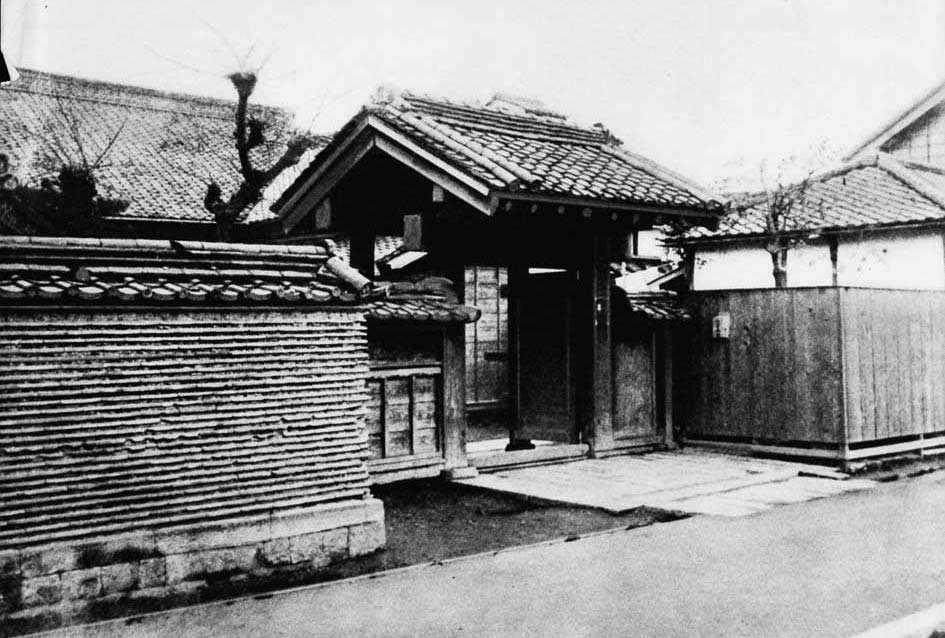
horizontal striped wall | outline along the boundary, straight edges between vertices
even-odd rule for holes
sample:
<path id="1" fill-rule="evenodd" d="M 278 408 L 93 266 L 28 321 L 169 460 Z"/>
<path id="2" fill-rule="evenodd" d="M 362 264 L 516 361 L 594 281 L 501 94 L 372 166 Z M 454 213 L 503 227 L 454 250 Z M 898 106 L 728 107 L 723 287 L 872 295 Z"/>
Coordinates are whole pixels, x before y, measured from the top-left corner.
<path id="1" fill-rule="evenodd" d="M 367 365 L 366 329 L 360 311 L 149 311 L 77 312 L 65 311 L 0 312 L 0 549 L 248 516 L 367 495 L 366 445 L 363 427 Z"/>

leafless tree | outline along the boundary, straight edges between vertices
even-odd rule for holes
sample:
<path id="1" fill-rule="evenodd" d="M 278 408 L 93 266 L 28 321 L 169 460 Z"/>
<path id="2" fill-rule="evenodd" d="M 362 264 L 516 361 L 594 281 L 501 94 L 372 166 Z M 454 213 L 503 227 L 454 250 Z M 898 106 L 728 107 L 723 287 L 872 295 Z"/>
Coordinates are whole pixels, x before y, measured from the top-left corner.
<path id="1" fill-rule="evenodd" d="M 29 135 L 36 141 L 36 155 L 33 159 L 43 168 L 47 176 L 42 178 L 38 190 L 34 185 L 17 183 L 13 188 L 8 188 L 23 206 L 55 221 L 53 226 L 56 232 L 64 234 L 86 234 L 94 232 L 100 217 L 126 208 L 128 203 L 122 199 L 100 197 L 96 183 L 96 173 L 107 165 L 107 160 L 126 127 L 128 117 L 106 131 L 104 140 L 95 141 L 85 128 L 69 96 L 56 96 L 53 108 L 41 114 L 38 126 L 28 126 Z"/>
<path id="2" fill-rule="evenodd" d="M 241 182 L 234 192 L 224 201 L 221 186 L 214 180 L 208 184 L 204 200 L 204 207 L 214 215 L 219 239 L 226 242 L 230 239 L 233 225 L 243 210 L 259 201 L 265 188 L 284 170 L 298 163 L 305 151 L 314 146 L 318 140 L 316 136 L 303 132 L 294 132 L 289 139 L 281 156 L 266 168 L 256 168 L 250 151 L 266 143 L 266 130 L 269 123 L 250 114 L 249 101 L 257 83 L 256 71 L 238 71 L 227 76 L 237 93 L 237 102 L 234 116 L 235 120 L 234 139 L 238 159 Z"/>
<path id="3" fill-rule="evenodd" d="M 729 213 L 736 222 L 740 218 L 752 225 L 760 223 L 763 227 L 764 247 L 770 257 L 775 288 L 783 288 L 788 286 L 788 255 L 793 248 L 806 242 L 805 231 L 815 231 L 810 222 L 817 224 L 818 218 L 822 218 L 821 208 L 810 192 L 813 176 L 809 173 L 804 179 L 785 185 L 780 179 L 774 187 L 767 188 L 761 193 L 732 199 Z"/>

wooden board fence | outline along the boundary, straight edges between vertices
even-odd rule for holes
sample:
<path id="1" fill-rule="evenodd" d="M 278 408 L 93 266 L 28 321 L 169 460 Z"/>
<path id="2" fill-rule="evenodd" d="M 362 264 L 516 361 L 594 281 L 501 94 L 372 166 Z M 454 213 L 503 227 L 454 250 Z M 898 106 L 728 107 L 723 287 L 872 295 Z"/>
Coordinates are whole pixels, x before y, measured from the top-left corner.
<path id="1" fill-rule="evenodd" d="M 828 446 L 837 444 L 841 433 L 842 404 L 839 324 L 837 320 L 838 289 L 804 289 L 724 291 L 700 294 L 693 299 L 694 320 L 682 328 L 678 334 L 677 360 L 676 409 L 687 438 L 713 438 L 725 440 Z M 713 339 L 712 318 L 727 312 L 731 319 L 729 339 Z"/>
<path id="2" fill-rule="evenodd" d="M 918 291 L 850 289 L 843 291 L 841 310 L 845 369 L 848 442 L 855 447 L 861 443 L 937 433 L 945 429 L 945 293 L 934 291 Z"/>
<path id="3" fill-rule="evenodd" d="M 693 441 L 745 445 L 761 451 L 832 457 L 849 460 L 945 445 L 945 321 L 945 292 L 826 287 L 777 289 L 713 291 L 694 293 L 690 299 L 694 320 L 679 331 L 676 355 L 676 410 L 686 440 Z M 731 318 L 729 338 L 712 337 L 712 318 L 725 313 Z"/>

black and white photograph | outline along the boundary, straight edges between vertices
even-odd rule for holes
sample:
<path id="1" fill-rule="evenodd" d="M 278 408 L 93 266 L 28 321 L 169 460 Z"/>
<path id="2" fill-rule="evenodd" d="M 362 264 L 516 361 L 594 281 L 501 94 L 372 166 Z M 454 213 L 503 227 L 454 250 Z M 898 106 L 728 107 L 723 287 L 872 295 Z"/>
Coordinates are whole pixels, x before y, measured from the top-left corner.
<path id="1" fill-rule="evenodd" d="M 573 638 L 945 638 L 945 2 L 930 0 L 0 0 L 0 638 Z"/>

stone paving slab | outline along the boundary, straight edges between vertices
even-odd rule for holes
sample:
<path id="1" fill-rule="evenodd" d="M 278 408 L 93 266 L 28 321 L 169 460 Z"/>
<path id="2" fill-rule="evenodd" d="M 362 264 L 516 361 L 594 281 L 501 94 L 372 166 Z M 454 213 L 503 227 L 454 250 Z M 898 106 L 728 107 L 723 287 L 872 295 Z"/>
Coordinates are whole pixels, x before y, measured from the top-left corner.
<path id="1" fill-rule="evenodd" d="M 874 482 L 849 479 L 846 475 L 808 464 L 754 458 L 697 450 L 684 450 L 578 461 L 564 464 L 512 469 L 458 481 L 475 487 L 551 502 L 597 508 L 617 514 L 642 506 L 656 507 L 684 512 L 725 516 L 749 515 L 780 505 L 795 503 L 871 487 Z"/>

